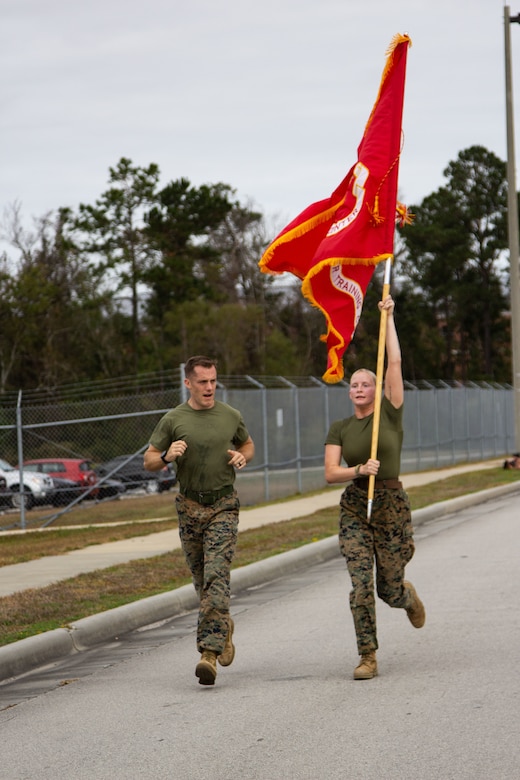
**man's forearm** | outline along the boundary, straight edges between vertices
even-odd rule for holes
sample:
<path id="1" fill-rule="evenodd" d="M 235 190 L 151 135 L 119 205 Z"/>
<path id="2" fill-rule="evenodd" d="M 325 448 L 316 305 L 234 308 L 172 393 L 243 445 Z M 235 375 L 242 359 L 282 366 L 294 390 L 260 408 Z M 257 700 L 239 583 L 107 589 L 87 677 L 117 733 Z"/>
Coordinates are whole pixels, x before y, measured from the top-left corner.
<path id="1" fill-rule="evenodd" d="M 243 455 L 247 462 L 251 461 L 254 456 L 255 450 L 253 441 L 248 440 L 237 449 Z"/>
<path id="2" fill-rule="evenodd" d="M 155 448 L 150 447 L 144 454 L 143 460 L 144 468 L 149 471 L 158 471 L 165 467 L 165 463 L 161 460 L 161 452 Z"/>

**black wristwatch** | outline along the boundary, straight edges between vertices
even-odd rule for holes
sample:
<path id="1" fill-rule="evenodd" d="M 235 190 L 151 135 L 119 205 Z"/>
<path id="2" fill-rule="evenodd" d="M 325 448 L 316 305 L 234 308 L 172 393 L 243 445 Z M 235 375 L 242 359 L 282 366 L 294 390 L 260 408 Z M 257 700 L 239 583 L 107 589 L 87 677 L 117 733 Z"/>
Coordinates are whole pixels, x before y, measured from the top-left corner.
<path id="1" fill-rule="evenodd" d="M 161 459 L 165 465 L 170 465 L 171 462 L 167 460 L 166 459 L 166 455 L 168 451 L 169 450 L 165 450 L 160 454 Z"/>

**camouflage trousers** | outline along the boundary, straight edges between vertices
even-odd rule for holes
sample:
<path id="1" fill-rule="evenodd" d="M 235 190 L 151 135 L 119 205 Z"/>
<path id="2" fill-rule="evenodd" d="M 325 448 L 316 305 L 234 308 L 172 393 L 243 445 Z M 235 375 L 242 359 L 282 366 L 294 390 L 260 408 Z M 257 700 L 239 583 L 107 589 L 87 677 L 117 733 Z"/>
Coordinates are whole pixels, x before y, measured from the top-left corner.
<path id="1" fill-rule="evenodd" d="M 184 554 L 192 575 L 193 583 L 200 601 L 197 630 L 197 648 L 200 653 L 205 649 L 215 651 L 219 656 L 223 650 L 228 630 L 230 591 L 230 568 L 235 552 L 238 534 L 239 500 L 236 492 L 219 500 L 213 505 L 203 506 L 178 494 L 176 498 L 176 505 L 179 522 L 179 534 Z"/>
<path id="2" fill-rule="evenodd" d="M 390 606 L 405 609 L 410 606 L 410 595 L 403 585 L 405 566 L 413 556 L 415 550 L 409 500 L 404 489 L 375 489 L 370 520 L 367 520 L 367 492 L 352 484 L 343 491 L 340 503 L 339 541 L 341 553 L 345 558 L 352 585 L 350 596 L 350 606 L 354 622 L 359 655 L 378 649 L 374 587 L 374 564 L 376 572 L 376 585 L 377 595 Z"/>

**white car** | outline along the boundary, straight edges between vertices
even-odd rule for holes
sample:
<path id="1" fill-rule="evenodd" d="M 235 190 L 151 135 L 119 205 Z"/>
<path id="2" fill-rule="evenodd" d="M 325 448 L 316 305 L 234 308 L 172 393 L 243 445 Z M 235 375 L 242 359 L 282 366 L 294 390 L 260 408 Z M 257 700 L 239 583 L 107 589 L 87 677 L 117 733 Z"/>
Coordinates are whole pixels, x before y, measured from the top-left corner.
<path id="1" fill-rule="evenodd" d="M 36 503 L 44 503 L 47 498 L 52 496 L 54 489 L 53 481 L 48 475 L 34 472 L 23 472 L 23 494 L 20 490 L 20 472 L 4 460 L 0 459 L 0 476 L 5 479 L 7 489 L 10 493 L 10 502 L 12 507 L 20 509 L 24 500 L 26 509 L 30 509 Z"/>

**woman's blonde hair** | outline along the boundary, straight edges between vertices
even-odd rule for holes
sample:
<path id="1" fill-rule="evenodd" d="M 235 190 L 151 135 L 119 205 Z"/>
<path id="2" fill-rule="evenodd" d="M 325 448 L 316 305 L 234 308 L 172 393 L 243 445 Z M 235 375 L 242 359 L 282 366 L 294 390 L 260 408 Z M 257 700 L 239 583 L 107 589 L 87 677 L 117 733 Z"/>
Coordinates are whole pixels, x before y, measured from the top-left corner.
<path id="1" fill-rule="evenodd" d="M 377 378 L 376 374 L 372 371 L 368 369 L 364 368 L 360 368 L 353 372 L 353 373 L 350 378 L 350 383 L 348 384 L 352 384 L 352 380 L 355 375 L 362 372 L 367 373 L 372 379 L 375 386 L 377 383 Z"/>

